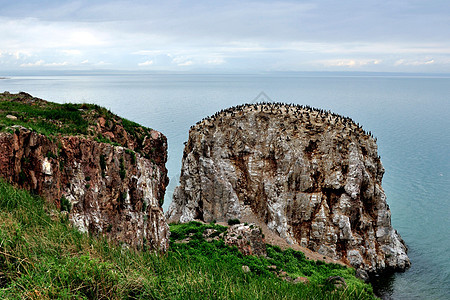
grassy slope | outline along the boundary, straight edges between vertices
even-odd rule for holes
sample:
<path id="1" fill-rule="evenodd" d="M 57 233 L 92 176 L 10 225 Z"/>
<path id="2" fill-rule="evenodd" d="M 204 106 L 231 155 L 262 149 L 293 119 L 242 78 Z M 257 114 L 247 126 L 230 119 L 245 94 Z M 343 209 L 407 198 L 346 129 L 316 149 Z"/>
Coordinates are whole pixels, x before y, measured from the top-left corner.
<path id="1" fill-rule="evenodd" d="M 225 230 L 217 225 L 194 223 L 183 225 L 172 225 L 172 241 L 183 238 L 190 233 L 191 241 L 187 244 L 171 243 L 171 250 L 165 255 L 152 254 L 146 251 L 130 250 L 110 243 L 102 239 L 79 233 L 70 226 L 64 214 L 54 213 L 50 218 L 48 212 L 53 210 L 43 200 L 24 191 L 17 190 L 0 179 L 0 299 L 81 299 L 243 299 L 373 299 L 370 286 L 362 283 L 353 276 L 353 271 L 339 266 L 307 261 L 301 253 L 292 251 L 281 252 L 278 248 L 269 246 L 268 250 L 270 258 L 244 257 L 236 249 L 225 246 L 222 241 L 208 243 L 203 240 L 201 234 L 204 229 L 214 227 L 220 231 Z M 287 283 L 268 271 L 265 266 L 275 264 L 292 275 L 308 276 L 311 282 L 307 285 Z M 348 284 L 348 289 L 332 292 L 330 287 L 324 284 L 324 279 L 332 275 L 339 275 L 345 278 Z M 242 273 L 242 265 L 250 266 L 252 273 Z"/>
<path id="2" fill-rule="evenodd" d="M 112 122 L 122 125 L 127 132 L 133 136 L 148 135 L 151 130 L 127 119 L 118 117 L 105 108 L 94 104 L 77 104 L 69 103 L 61 104 L 50 102 L 35 98 L 25 93 L 19 94 L 0 93 L 0 131 L 12 131 L 11 126 L 16 125 L 20 125 L 31 129 L 39 133 L 47 136 L 58 135 L 78 135 L 89 136 L 100 142 L 105 142 L 115 144 L 107 138 L 96 132 L 98 117 L 104 117 L 107 123 Z M 8 119 L 6 115 L 12 115 L 18 118 L 16 120 Z"/>

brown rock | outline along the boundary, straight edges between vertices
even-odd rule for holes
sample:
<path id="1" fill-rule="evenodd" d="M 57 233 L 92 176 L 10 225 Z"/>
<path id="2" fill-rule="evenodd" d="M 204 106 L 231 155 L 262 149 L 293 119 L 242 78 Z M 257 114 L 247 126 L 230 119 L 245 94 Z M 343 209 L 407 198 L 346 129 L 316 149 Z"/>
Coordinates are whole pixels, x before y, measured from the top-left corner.
<path id="1" fill-rule="evenodd" d="M 294 279 L 293 282 L 294 283 L 296 284 L 299 283 L 305 284 L 309 284 L 309 279 L 306 277 L 298 277 Z"/>
<path id="2" fill-rule="evenodd" d="M 250 255 L 267 256 L 266 245 L 262 236 L 261 230 L 254 224 L 245 225 L 243 224 L 237 224 L 230 227 L 227 232 L 224 238 L 225 244 L 232 246 L 236 246 L 241 253 L 245 255 Z"/>
<path id="3" fill-rule="evenodd" d="M 217 230 L 210 228 L 206 229 L 205 230 L 203 233 L 203 236 L 207 242 L 212 242 L 210 241 L 216 240 L 218 241 L 222 235 L 223 234 L 219 234 L 219 232 Z"/>
<path id="4" fill-rule="evenodd" d="M 21 127 L 18 134 L 0 133 L 0 175 L 9 181 L 43 196 L 48 200 L 60 205 L 60 199 L 64 197 L 69 200 L 72 206 L 69 217 L 74 226 L 81 231 L 105 235 L 115 240 L 139 247 L 146 243 L 150 246 L 163 251 L 167 250 L 169 230 L 157 197 L 164 194 L 166 174 L 160 171 L 164 169 L 137 154 L 133 165 L 124 148 L 77 137 L 62 137 L 58 140 L 54 141 Z M 60 154 L 58 158 L 50 158 L 43 155 L 48 152 Z M 20 146 L 18 151 L 10 151 L 16 139 Z M 104 171 L 99 160 L 105 156 L 106 163 Z M 32 139 L 38 147 L 32 147 L 27 143 Z M 126 173 L 124 178 L 120 177 L 121 168 Z M 59 143 L 62 149 L 57 149 Z"/>
<path id="5" fill-rule="evenodd" d="M 137 126 L 133 128 L 133 135 L 129 135 L 125 130 L 119 117 L 111 115 L 107 121 L 104 117 L 93 117 L 89 114 L 98 112 L 81 109 L 85 119 L 95 118 L 95 126 L 90 125 L 89 130 L 94 130 L 94 136 L 100 135 L 109 137 L 111 141 L 123 145 L 119 146 L 97 142 L 88 137 L 55 135 L 50 138 L 20 126 L 12 126 L 14 133 L 0 132 L 0 175 L 9 182 L 38 194 L 59 207 L 63 197 L 71 203 L 69 218 L 73 225 L 81 231 L 99 235 L 105 235 L 113 240 L 137 247 L 147 246 L 165 252 L 168 248 L 169 228 L 164 217 L 161 204 L 168 181 L 165 164 L 167 159 L 167 141 L 165 136 L 152 130 Z M 25 93 L 14 95 L 0 93 L 0 101 L 17 101 L 25 104 L 45 106 L 49 103 Z M 145 145 L 139 142 L 145 140 Z"/>
<path id="6" fill-rule="evenodd" d="M 334 285 L 334 288 L 337 289 L 342 289 L 347 287 L 347 286 L 346 282 L 344 278 L 340 276 L 331 276 L 326 279 L 326 283 L 329 284 Z"/>
<path id="7" fill-rule="evenodd" d="M 166 215 L 170 221 L 187 222 L 197 218 L 208 223 L 213 220 L 222 221 L 250 216 L 266 224 L 268 228 L 291 244 L 297 244 L 336 260 L 341 260 L 368 273 L 389 269 L 394 270 L 404 270 L 410 265 L 406 246 L 398 233 L 392 227 L 389 207 L 381 184 L 384 169 L 378 156 L 376 141 L 349 118 L 307 107 L 271 103 L 239 106 L 223 111 L 198 123 L 191 128 L 184 152 L 179 186 L 175 189 L 172 203 Z"/>
<path id="8" fill-rule="evenodd" d="M 103 132 L 103 135 L 107 137 L 111 140 L 114 140 L 115 139 L 115 135 L 111 132 L 107 131 L 108 132 Z"/>

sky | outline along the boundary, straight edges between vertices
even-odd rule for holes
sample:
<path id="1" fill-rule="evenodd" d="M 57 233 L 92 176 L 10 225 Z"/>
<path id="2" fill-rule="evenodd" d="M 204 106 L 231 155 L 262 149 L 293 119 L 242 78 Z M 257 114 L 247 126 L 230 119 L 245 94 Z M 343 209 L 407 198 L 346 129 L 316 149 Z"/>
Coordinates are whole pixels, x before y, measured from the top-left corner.
<path id="1" fill-rule="evenodd" d="M 128 1 L 83 0 L 75 1 L 53 0 L 0 0 L 0 73 L 8 71 L 35 72 L 41 70 L 95 70 L 233 72 L 348 71 L 375 72 L 450 73 L 450 0 L 346 0 L 284 1 L 209 0 L 205 1 Z"/>

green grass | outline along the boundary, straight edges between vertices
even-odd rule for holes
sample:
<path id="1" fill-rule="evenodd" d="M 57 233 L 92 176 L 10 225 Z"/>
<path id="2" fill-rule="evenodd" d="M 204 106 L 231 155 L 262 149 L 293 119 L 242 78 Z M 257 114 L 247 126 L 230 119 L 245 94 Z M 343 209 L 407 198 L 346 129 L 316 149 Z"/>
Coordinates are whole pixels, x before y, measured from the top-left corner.
<path id="1" fill-rule="evenodd" d="M 306 260 L 302 253 L 289 250 L 284 252 L 276 247 L 268 246 L 269 258 L 242 256 L 236 249 L 228 247 L 221 241 L 205 242 L 201 233 L 207 228 L 215 228 L 220 233 L 226 228 L 213 224 L 190 223 L 171 225 L 171 248 L 166 255 L 124 248 L 106 240 L 79 233 L 70 226 L 64 214 L 54 213 L 51 219 L 48 212 L 54 209 L 40 198 L 15 188 L 0 179 L 0 299 L 374 299 L 371 287 L 354 278 L 352 270 L 335 265 L 329 265 Z M 274 264 L 293 275 L 307 275 L 311 284 L 293 284 L 282 280 L 267 270 L 266 266 Z M 323 280 L 330 275 L 344 276 L 349 286 L 345 289 L 333 291 Z M 242 265 L 250 266 L 251 273 L 243 273 Z M 189 243 L 174 243 L 187 237 L 191 238 Z"/>
<path id="2" fill-rule="evenodd" d="M 70 103 L 60 104 L 33 98 L 33 101 L 29 101 L 30 97 L 25 94 L 18 94 L 0 93 L 0 131 L 5 131 L 14 132 L 11 126 L 18 125 L 32 129 L 34 131 L 47 136 L 64 135 L 76 135 L 89 136 L 99 142 L 109 143 L 115 145 L 119 145 L 118 143 L 111 140 L 97 131 L 97 121 L 99 117 L 105 118 L 107 124 L 121 124 L 127 133 L 138 141 L 138 147 L 136 151 L 140 151 L 139 147 L 146 136 L 150 134 L 151 129 L 115 115 L 105 108 L 94 104 L 78 104 Z M 18 118 L 13 120 L 6 118 L 7 115 L 12 115 Z"/>
<path id="3" fill-rule="evenodd" d="M 78 109 L 82 109 L 83 104 L 64 104 L 62 105 L 48 102 L 48 103 L 40 105 L 32 105 L 24 103 L 11 101 L 0 101 L 0 117 L 1 121 L 0 126 L 4 127 L 15 125 L 20 125 L 25 127 L 29 127 L 38 132 L 45 135 L 62 134 L 87 134 L 89 122 L 83 117 L 83 112 Z M 9 113 L 19 118 L 16 120 L 12 120 L 5 118 Z"/>

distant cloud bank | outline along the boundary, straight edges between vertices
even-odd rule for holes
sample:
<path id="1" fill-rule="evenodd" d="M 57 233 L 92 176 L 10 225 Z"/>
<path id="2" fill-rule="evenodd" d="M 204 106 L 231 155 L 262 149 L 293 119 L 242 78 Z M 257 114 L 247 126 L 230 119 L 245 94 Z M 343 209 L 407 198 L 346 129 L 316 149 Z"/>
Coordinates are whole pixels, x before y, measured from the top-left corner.
<path id="1" fill-rule="evenodd" d="M 100 69 L 188 71 L 341 71 L 350 70 L 384 72 L 432 72 L 450 73 L 450 6 L 444 1 L 416 1 L 412 0 L 396 1 L 331 1 L 211 1 L 202 0 L 193 2 L 167 1 L 89 1 L 85 0 L 69 1 L 52 0 L 43 2 L 16 0 L 3 5 L 0 14 L 0 68 L 4 70 L 39 69 Z"/>

